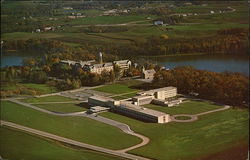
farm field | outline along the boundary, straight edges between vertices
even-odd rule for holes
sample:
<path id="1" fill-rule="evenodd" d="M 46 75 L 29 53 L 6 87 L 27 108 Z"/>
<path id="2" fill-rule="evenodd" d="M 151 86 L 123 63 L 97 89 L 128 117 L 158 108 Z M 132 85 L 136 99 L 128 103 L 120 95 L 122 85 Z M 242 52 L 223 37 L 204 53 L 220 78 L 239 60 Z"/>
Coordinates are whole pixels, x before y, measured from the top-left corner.
<path id="1" fill-rule="evenodd" d="M 1 148 L 0 153 L 3 159 L 9 159 L 22 160 L 20 159 L 31 160 L 35 159 L 38 160 L 43 160 L 48 158 L 52 159 L 69 160 L 67 159 L 76 160 L 93 160 L 97 159 L 108 160 L 115 160 L 119 159 L 119 158 L 89 150 L 72 148 L 69 146 L 64 145 L 58 142 L 31 135 L 4 127 L 0 127 L 0 132 Z"/>
<path id="2" fill-rule="evenodd" d="M 75 100 L 70 98 L 57 95 L 53 95 L 55 96 L 49 96 L 41 97 L 35 98 L 37 97 L 32 98 L 22 99 L 21 101 L 28 103 L 33 103 L 48 102 L 60 102 L 73 101 L 77 101 Z"/>
<path id="3" fill-rule="evenodd" d="M 37 107 L 45 109 L 50 111 L 64 113 L 68 113 L 77 112 L 86 111 L 87 109 L 83 107 L 80 107 L 80 104 L 63 103 L 59 104 L 61 103 L 59 103 L 54 103 L 50 104 L 35 104 L 36 107 L 37 105 Z"/>
<path id="4" fill-rule="evenodd" d="M 14 103 L 3 101 L 1 104 L 1 119 L 22 125 L 32 128 L 44 131 L 61 136 L 82 142 L 103 147 L 111 149 L 121 149 L 129 147 L 136 144 L 140 143 L 141 140 L 139 138 L 126 134 L 119 129 L 109 125 L 102 123 L 96 121 L 88 118 L 82 117 L 65 117 L 55 116 L 40 112 Z"/>
<path id="5" fill-rule="evenodd" d="M 107 85 L 97 88 L 93 89 L 94 90 L 102 92 L 105 92 L 113 94 L 120 94 L 132 92 L 139 91 L 139 90 L 131 88 L 134 86 L 138 85 L 142 83 L 141 81 L 133 80 L 130 81 L 118 83 Z"/>
<path id="6" fill-rule="evenodd" d="M 172 122 L 165 124 L 160 124 L 146 123 L 130 118 L 110 112 L 101 113 L 102 116 L 122 122 L 128 124 L 133 130 L 150 138 L 150 143 L 143 147 L 130 151 L 128 152 L 132 153 L 145 156 L 150 158 L 162 160 L 172 160 L 181 159 L 190 160 L 199 157 L 205 156 L 225 150 L 235 145 L 240 145 L 248 143 L 248 113 L 246 110 L 232 109 L 228 110 L 214 113 L 206 115 L 200 116 L 198 120 L 194 122 L 190 123 L 182 123 Z M 244 154 L 245 160 L 247 156 L 247 153 Z"/>
<path id="7" fill-rule="evenodd" d="M 182 103 L 178 106 L 170 107 L 165 107 L 157 105 L 151 104 L 144 105 L 144 107 L 149 108 L 155 110 L 156 110 L 167 113 L 171 115 L 180 114 L 196 114 L 208 111 L 217 109 L 222 108 L 222 106 L 211 104 L 208 102 L 196 101 L 192 100 L 187 102 Z"/>

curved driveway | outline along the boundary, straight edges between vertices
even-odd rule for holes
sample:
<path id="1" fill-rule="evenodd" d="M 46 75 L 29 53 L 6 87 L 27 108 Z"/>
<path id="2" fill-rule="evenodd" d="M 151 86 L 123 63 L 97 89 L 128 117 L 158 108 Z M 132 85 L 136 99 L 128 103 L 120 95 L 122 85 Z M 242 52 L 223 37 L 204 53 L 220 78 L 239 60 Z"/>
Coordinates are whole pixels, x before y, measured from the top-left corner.
<path id="1" fill-rule="evenodd" d="M 93 119 L 94 120 L 110 125 L 111 125 L 120 129 L 127 134 L 129 134 L 137 137 L 141 139 L 142 141 L 142 142 L 138 144 L 131 147 L 120 150 L 118 151 L 121 153 L 123 153 L 136 148 L 146 145 L 150 141 L 149 138 L 134 132 L 130 128 L 127 124 L 123 123 L 113 120 L 100 116 L 90 115 L 92 114 L 87 114 L 86 111 L 81 112 L 67 113 L 58 113 L 46 110 L 35 106 L 24 102 L 19 101 L 15 99 L 9 99 L 9 101 L 19 104 L 23 106 L 27 107 L 49 114 L 59 116 L 81 116 Z"/>
<path id="2" fill-rule="evenodd" d="M 222 108 L 221 108 L 205 112 L 204 112 L 197 114 L 191 115 L 193 114 L 180 114 L 171 116 L 171 120 L 175 122 L 192 122 L 198 120 L 198 116 L 199 116 L 211 113 L 220 111 L 225 110 L 230 108 L 230 106 L 226 105 Z M 180 117 L 183 116 L 190 117 L 190 119 L 184 120 L 177 119 L 175 118 Z"/>
<path id="3" fill-rule="evenodd" d="M 62 142 L 73 145 L 81 147 L 86 148 L 97 151 L 110 154 L 113 155 L 129 159 L 136 160 L 148 160 L 150 159 L 146 158 L 130 154 L 118 151 L 116 151 L 100 147 L 84 143 L 80 142 L 74 140 L 59 136 L 46 132 L 38 130 L 20 125 L 10 122 L 1 120 L 0 123 L 2 125 L 3 125 L 14 128 L 30 133 L 44 137 Z"/>

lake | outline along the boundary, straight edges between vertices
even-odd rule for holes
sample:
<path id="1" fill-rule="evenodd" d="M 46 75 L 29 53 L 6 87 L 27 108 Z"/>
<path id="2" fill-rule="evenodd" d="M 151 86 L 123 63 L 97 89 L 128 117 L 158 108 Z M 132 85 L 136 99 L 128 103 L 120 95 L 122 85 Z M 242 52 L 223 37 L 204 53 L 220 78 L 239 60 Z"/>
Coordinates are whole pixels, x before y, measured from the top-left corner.
<path id="1" fill-rule="evenodd" d="M 245 56 L 224 55 L 189 55 L 187 56 L 176 56 L 156 58 L 151 58 L 151 61 L 152 60 L 159 65 L 164 66 L 167 68 L 171 69 L 175 67 L 182 66 L 192 66 L 195 68 L 203 70 L 207 70 L 217 72 L 222 72 L 226 71 L 235 72 L 239 72 L 243 73 L 247 75 L 249 74 L 249 57 Z"/>
<path id="2" fill-rule="evenodd" d="M 160 65 L 165 67 L 171 69 L 178 66 L 188 66 L 186 65 L 192 66 L 198 69 L 207 70 L 217 72 L 222 72 L 226 71 L 235 72 L 239 72 L 243 73 L 247 75 L 249 74 L 249 58 L 247 57 L 242 56 L 224 55 L 195 55 L 193 56 L 189 55 L 187 56 L 175 56 L 160 58 L 149 58 L 154 62 L 155 62 Z M 5 55 L 1 57 L 1 67 L 18 65 L 17 66 L 23 65 L 22 64 L 23 59 L 28 58 L 27 56 L 26 56 Z"/>

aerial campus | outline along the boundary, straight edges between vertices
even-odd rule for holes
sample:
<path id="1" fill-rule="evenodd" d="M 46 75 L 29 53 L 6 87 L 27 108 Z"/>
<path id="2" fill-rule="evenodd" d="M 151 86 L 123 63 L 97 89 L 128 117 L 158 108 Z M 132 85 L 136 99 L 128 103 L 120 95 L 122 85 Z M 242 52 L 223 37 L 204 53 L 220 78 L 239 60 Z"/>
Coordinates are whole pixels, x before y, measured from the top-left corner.
<path id="1" fill-rule="evenodd" d="M 249 31 L 248 10 L 249 2 L 241 1 L 217 1 L 112 1 L 10 1 L 1 1 L 2 10 L 1 19 L 1 57 L 0 160 L 102 160 L 118 160 L 122 159 L 141 160 L 245 160 L 249 159 L 249 67 L 249 54 L 248 47 Z"/>

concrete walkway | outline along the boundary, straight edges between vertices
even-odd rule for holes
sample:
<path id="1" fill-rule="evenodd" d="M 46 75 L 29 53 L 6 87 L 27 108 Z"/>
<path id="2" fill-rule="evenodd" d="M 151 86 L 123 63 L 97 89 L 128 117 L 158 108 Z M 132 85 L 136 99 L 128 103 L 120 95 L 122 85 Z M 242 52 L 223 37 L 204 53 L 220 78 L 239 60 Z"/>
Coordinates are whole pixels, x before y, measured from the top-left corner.
<path id="1" fill-rule="evenodd" d="M 117 156 L 133 160 L 148 160 L 150 159 L 146 158 L 130 154 L 119 151 L 115 151 L 113 150 L 100 147 L 84 143 L 70 139 L 52 134 L 50 133 L 34 129 L 20 125 L 10 122 L 1 120 L 0 123 L 2 125 L 17 129 L 30 133 L 44 137 L 62 142 L 76 146 L 85 148 L 101 152 Z"/>
<path id="2" fill-rule="evenodd" d="M 73 103 L 74 104 L 82 103 L 82 101 L 67 101 L 61 102 L 62 101 L 58 102 L 43 102 L 29 103 L 30 104 L 68 104 L 66 103 L 71 104 Z"/>
<path id="3" fill-rule="evenodd" d="M 87 114 L 86 111 L 81 112 L 67 113 L 58 113 L 46 110 L 24 102 L 19 101 L 15 99 L 8 100 L 14 103 L 20 104 L 20 105 L 34 109 L 38 111 L 53 115 L 58 116 L 81 116 L 93 119 L 94 120 L 110 125 L 111 125 L 120 129 L 125 133 L 128 134 L 135 136 L 141 139 L 142 141 L 142 142 L 138 144 L 131 147 L 120 150 L 118 151 L 121 152 L 126 152 L 133 149 L 143 146 L 149 143 L 150 139 L 146 137 L 137 133 L 136 133 L 130 129 L 130 127 L 126 124 L 113 120 L 100 116 L 96 116 L 91 114 Z"/>
<path id="4" fill-rule="evenodd" d="M 199 116 L 212 113 L 215 112 L 222 111 L 230 108 L 230 106 L 226 105 L 222 108 L 221 108 L 205 112 L 204 112 L 197 114 L 191 115 L 193 114 L 180 114 L 171 116 L 171 120 L 175 122 L 192 122 L 198 120 L 198 116 Z M 182 116 L 188 117 L 191 119 L 183 120 L 177 119 L 177 117 L 184 117 Z"/>

